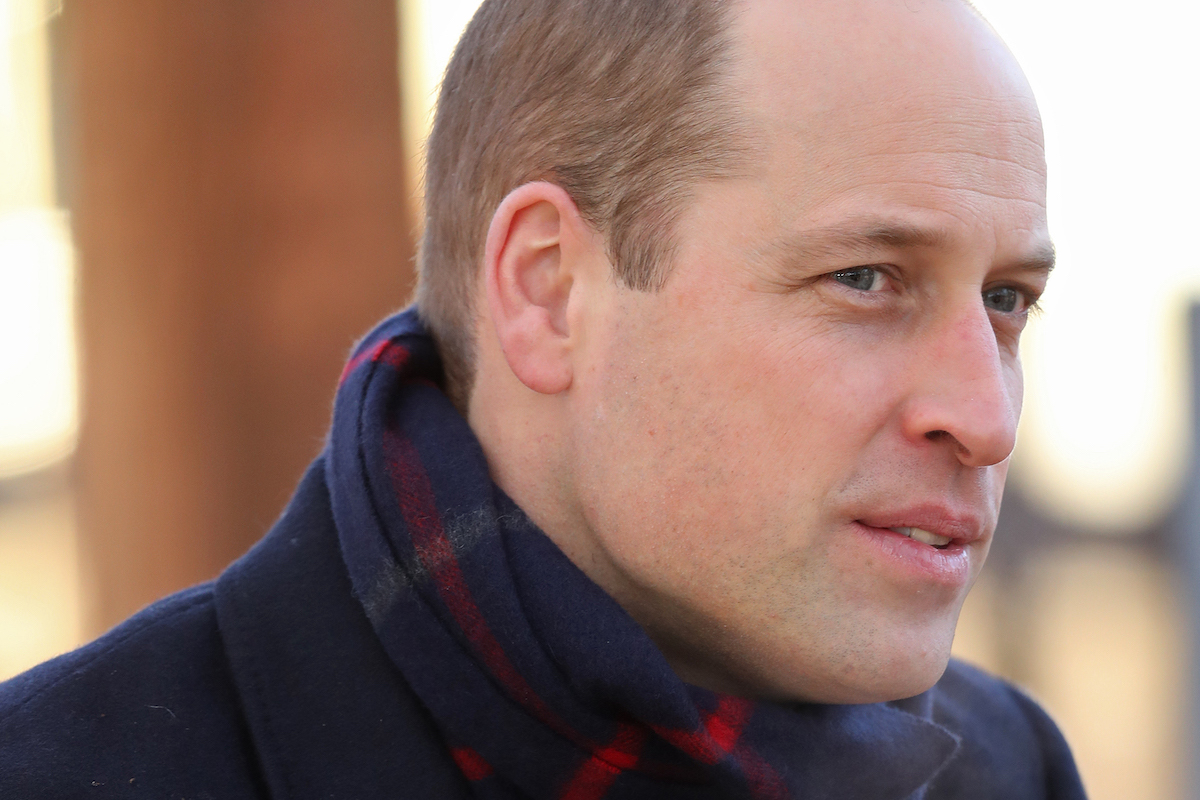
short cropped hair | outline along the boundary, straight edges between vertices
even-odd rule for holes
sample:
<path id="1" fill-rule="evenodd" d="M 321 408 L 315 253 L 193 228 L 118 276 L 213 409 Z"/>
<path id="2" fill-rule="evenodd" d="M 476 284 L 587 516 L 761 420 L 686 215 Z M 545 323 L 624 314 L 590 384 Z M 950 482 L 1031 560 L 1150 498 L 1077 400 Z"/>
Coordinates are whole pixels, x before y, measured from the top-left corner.
<path id="1" fill-rule="evenodd" d="M 651 292 L 663 287 L 674 251 L 673 227 L 697 183 L 734 174 L 743 151 L 736 107 L 729 88 L 731 0 L 485 0 L 470 22 L 447 67 L 426 152 L 425 230 L 418 250 L 418 306 L 444 357 L 447 393 L 464 414 L 474 377 L 476 295 L 487 230 L 496 208 L 510 191 L 532 180 L 550 180 L 569 193 L 586 222 L 603 235 L 616 278 L 630 288 Z"/>

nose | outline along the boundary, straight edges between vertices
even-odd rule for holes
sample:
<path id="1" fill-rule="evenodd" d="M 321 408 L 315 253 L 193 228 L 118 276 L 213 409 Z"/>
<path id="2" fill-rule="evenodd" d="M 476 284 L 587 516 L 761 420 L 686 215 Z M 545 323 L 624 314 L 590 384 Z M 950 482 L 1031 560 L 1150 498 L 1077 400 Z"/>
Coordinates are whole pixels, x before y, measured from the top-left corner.
<path id="1" fill-rule="evenodd" d="M 979 467 L 994 465 L 1008 458 L 1014 448 L 1023 387 L 1020 367 L 1015 355 L 1005 364 L 988 312 L 979 304 L 940 325 L 932 326 L 925 334 L 926 341 L 912 352 L 914 358 L 910 363 L 911 392 L 904 411 L 903 430 L 909 439 L 950 448 L 963 466 Z"/>

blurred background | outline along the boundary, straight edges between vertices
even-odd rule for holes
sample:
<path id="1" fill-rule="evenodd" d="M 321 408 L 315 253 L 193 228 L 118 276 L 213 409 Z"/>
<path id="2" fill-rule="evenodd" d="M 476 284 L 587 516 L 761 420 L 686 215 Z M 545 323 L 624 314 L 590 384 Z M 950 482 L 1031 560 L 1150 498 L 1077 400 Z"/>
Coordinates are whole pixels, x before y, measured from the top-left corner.
<path id="1" fill-rule="evenodd" d="M 80 644 L 159 596 L 214 575 L 266 531 L 322 440 L 340 364 L 357 336 L 408 299 L 420 205 L 421 149 L 440 72 L 477 1 L 357 0 L 343 3 L 211 0 L 207 2 L 0 0 L 0 680 Z M 1200 210 L 1198 7 L 1182 0 L 1149 0 L 1135 5 L 1097 0 L 975 0 L 1023 63 L 1043 107 L 1050 172 L 1050 219 L 1061 262 L 1024 344 L 1026 408 L 997 540 L 983 577 L 967 602 L 956 639 L 956 654 L 1016 681 L 1045 704 L 1071 740 L 1091 796 L 1099 800 L 1199 797 L 1195 645 L 1200 619 L 1200 479 L 1196 465 L 1200 256 L 1193 242 Z"/>

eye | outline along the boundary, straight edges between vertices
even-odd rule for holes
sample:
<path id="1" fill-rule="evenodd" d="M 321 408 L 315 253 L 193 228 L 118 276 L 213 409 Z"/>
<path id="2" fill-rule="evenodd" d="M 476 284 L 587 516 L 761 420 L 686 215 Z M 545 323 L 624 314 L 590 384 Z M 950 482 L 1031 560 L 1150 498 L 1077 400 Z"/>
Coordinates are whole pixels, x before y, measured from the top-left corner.
<path id="1" fill-rule="evenodd" d="M 831 277 L 838 282 L 857 290 L 868 292 L 881 290 L 884 282 L 884 274 L 879 270 L 872 267 L 856 267 L 831 273 Z"/>
<path id="2" fill-rule="evenodd" d="M 1025 303 L 1023 292 L 1013 287 L 997 287 L 982 291 L 982 296 L 985 307 L 1004 313 L 1012 313 L 1019 310 L 1023 312 Z"/>

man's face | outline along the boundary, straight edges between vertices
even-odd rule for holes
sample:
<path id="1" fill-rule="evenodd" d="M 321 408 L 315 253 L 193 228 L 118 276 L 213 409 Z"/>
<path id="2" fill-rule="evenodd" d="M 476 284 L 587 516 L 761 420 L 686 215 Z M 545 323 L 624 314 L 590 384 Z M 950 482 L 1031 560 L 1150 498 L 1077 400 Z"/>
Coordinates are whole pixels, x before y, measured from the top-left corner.
<path id="1" fill-rule="evenodd" d="M 589 341 L 589 363 L 577 373 L 571 392 L 573 485 L 590 544 L 571 554 L 644 625 L 685 680 L 744 694 L 828 702 L 865 702 L 915 695 L 933 684 L 945 667 L 960 606 L 989 549 L 1021 404 L 1022 382 L 1017 346 L 1029 306 L 1044 288 L 1049 258 L 1041 129 L 1031 92 L 1005 49 L 970 11 L 945 0 L 795 2 L 768 0 L 749 5 L 737 22 L 734 89 L 758 146 L 744 177 L 699 187 L 678 228 L 674 271 L 662 292 L 644 293 L 613 286 L 603 300 L 603 329 Z"/>

